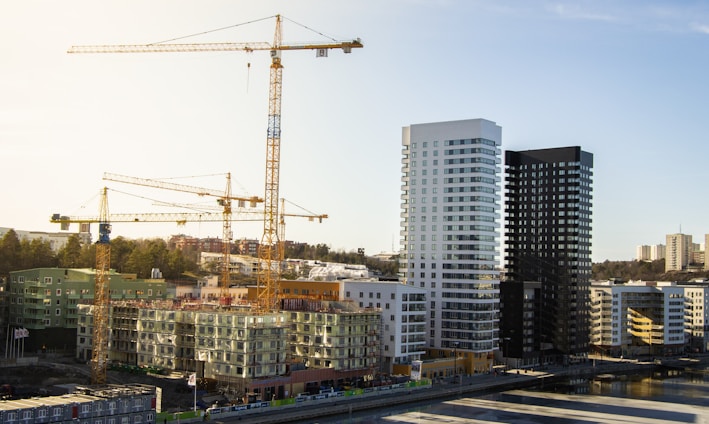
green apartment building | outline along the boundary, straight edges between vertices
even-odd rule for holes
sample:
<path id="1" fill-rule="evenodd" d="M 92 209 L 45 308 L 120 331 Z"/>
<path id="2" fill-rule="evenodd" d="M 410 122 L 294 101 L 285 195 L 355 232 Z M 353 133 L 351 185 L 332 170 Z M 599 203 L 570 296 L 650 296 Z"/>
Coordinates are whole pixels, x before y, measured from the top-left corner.
<path id="1" fill-rule="evenodd" d="M 8 287 L 9 304 L 8 309 L 8 319 L 10 327 L 29 329 L 29 337 L 24 338 L 25 354 L 43 349 L 75 351 L 78 322 L 78 304 L 93 304 L 95 269 L 43 268 L 37 268 L 11 272 Z M 128 300 L 151 300 L 166 299 L 166 282 L 161 279 L 138 279 L 135 274 L 122 274 L 111 271 L 109 277 L 109 291 L 111 301 Z"/>

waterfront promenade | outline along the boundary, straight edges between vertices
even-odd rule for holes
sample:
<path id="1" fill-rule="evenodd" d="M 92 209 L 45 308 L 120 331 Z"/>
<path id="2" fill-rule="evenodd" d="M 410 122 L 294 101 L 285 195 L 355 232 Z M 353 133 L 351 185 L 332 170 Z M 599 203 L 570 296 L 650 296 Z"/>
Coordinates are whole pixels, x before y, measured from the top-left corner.
<path id="1" fill-rule="evenodd" d="M 651 369 L 658 365 L 651 361 L 623 360 L 612 358 L 592 358 L 587 362 L 567 367 L 553 366 L 538 370 L 511 369 L 506 375 L 480 374 L 438 382 L 427 388 L 370 393 L 366 396 L 349 398 L 342 397 L 314 402 L 302 403 L 286 407 L 268 408 L 253 414 L 224 417 L 208 417 L 211 422 L 229 423 L 234 422 L 251 424 L 259 423 L 306 422 L 329 416 L 355 413 L 361 411 L 411 404 L 418 404 L 438 400 L 453 399 L 466 396 L 517 389 L 555 382 L 563 379 L 577 377 L 582 378 L 600 374 L 633 373 Z M 691 364 L 684 359 L 664 360 L 663 365 L 683 367 L 697 364 L 699 360 L 694 360 Z"/>

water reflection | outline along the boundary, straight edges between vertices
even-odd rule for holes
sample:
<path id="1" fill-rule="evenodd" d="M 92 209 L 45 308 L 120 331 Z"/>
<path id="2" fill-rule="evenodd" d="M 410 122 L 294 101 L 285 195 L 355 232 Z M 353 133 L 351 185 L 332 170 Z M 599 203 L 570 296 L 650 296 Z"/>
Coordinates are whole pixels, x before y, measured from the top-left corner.
<path id="1" fill-rule="evenodd" d="M 452 423 L 475 422 L 501 422 L 513 424 L 530 423 L 548 423 L 580 424 L 613 422 L 636 423 L 688 423 L 705 422 L 709 416 L 709 369 L 689 371 L 667 369 L 663 371 L 632 375 L 602 375 L 592 379 L 577 378 L 524 390 L 516 390 L 492 394 L 404 407 L 394 407 L 319 420 L 319 424 L 348 423 L 389 423 L 446 422 Z"/>

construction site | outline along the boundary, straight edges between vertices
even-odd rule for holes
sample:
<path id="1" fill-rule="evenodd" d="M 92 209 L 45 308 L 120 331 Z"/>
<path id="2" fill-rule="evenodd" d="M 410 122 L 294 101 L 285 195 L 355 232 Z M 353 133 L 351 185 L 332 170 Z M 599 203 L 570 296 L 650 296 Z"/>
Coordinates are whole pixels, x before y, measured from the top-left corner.
<path id="1" fill-rule="evenodd" d="M 326 388 L 354 387 L 372 379 L 377 370 L 379 351 L 378 331 L 381 320 L 381 311 L 356 308 L 349 302 L 326 301 L 302 299 L 283 299 L 277 312 L 253 312 L 249 307 L 220 305 L 190 301 L 134 301 L 112 302 L 109 311 L 107 362 L 110 366 L 131 366 L 187 376 L 194 373 L 206 384 L 237 402 L 282 399 L 306 392 L 316 393 Z M 87 360 L 93 356 L 94 305 L 85 304 L 78 307 L 77 357 Z"/>
<path id="2" fill-rule="evenodd" d="M 51 221 L 67 228 L 70 223 L 98 224 L 94 293 L 93 300 L 77 306 L 77 357 L 90 363 L 92 384 L 106 384 L 106 369 L 119 365 L 146 367 L 189 376 L 195 373 L 200 385 L 213 385 L 235 402 L 267 401 L 292 397 L 301 392 L 317 393 L 321 390 L 350 387 L 373 381 L 377 368 L 380 346 L 381 310 L 357 307 L 333 294 L 325 298 L 314 291 L 310 294 L 285 294 L 280 288 L 280 276 L 284 262 L 285 218 L 302 217 L 321 222 L 325 214 L 286 214 L 279 194 L 283 52 L 302 50 L 314 51 L 317 57 L 327 57 L 327 52 L 336 49 L 348 53 L 363 46 L 359 39 L 310 43 L 285 43 L 282 39 L 282 17 L 276 14 L 273 42 L 214 43 L 72 46 L 67 53 L 162 53 L 230 51 L 244 52 L 267 51 L 271 58 L 266 141 L 265 191 L 263 196 L 236 196 L 231 194 L 231 174 L 223 191 L 142 178 L 105 173 L 104 180 L 153 188 L 185 192 L 216 198 L 219 210 L 209 213 L 111 215 L 108 210 L 107 187 L 102 190 L 98 217 L 76 217 L 53 214 Z M 109 276 L 111 272 L 111 222 L 185 222 L 193 219 L 222 222 L 223 232 L 218 294 L 207 299 L 139 300 L 111 301 Z M 263 221 L 263 234 L 258 247 L 253 284 L 237 298 L 231 285 L 231 268 L 232 221 L 236 213 L 256 216 Z"/>

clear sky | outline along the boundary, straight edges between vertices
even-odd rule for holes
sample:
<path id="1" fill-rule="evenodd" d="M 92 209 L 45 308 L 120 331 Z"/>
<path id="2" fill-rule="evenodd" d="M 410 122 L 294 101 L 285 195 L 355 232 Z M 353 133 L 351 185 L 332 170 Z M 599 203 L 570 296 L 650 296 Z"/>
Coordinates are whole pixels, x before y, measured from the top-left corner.
<path id="1" fill-rule="evenodd" d="M 709 1 L 388 0 L 336 1 L 139 0 L 65 1 L 6 0 L 0 3 L 0 128 L 2 199 L 0 226 L 26 230 L 58 231 L 49 221 L 50 214 L 95 215 L 98 210 L 98 192 L 107 185 L 111 213 L 172 211 L 154 200 L 181 203 L 214 202 L 193 195 L 102 181 L 104 171 L 152 179 L 233 173 L 233 193 L 264 196 L 269 54 L 231 52 L 68 55 L 65 50 L 73 44 L 146 44 L 225 27 L 235 27 L 186 39 L 179 42 L 272 41 L 275 19 L 237 25 L 279 14 L 285 17 L 283 42 L 338 40 L 360 37 L 365 46 L 349 55 L 334 50 L 323 60 L 310 51 L 284 52 L 280 196 L 314 213 L 326 213 L 331 217 L 319 225 L 296 217 L 287 221 L 286 238 L 348 251 L 363 247 L 368 255 L 399 248 L 401 128 L 410 124 L 476 118 L 493 120 L 503 128 L 503 149 L 520 150 L 577 145 L 594 154 L 593 261 L 634 259 L 636 245 L 664 243 L 664 235 L 681 231 L 698 239 L 709 232 L 709 197 L 706 193 L 709 123 Z M 149 237 L 183 233 L 201 237 L 221 237 L 220 224 L 192 223 L 183 228 L 168 224 L 115 224 L 113 236 Z M 260 238 L 263 225 L 236 221 L 233 227 L 235 238 Z M 174 181 L 222 190 L 226 180 L 222 175 Z M 285 212 L 303 212 L 289 203 Z"/>

